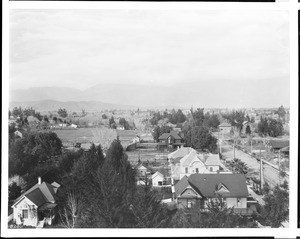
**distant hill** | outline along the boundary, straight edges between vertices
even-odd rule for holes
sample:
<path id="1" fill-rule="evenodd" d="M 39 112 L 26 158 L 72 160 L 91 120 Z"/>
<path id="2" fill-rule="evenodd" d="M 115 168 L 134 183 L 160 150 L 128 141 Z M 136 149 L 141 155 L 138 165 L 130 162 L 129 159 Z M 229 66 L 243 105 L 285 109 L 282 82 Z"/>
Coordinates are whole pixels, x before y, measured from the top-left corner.
<path id="1" fill-rule="evenodd" d="M 236 81 L 225 79 L 220 80 L 184 82 L 175 84 L 171 84 L 168 86 L 129 84 L 99 84 L 89 88 L 81 90 L 65 87 L 37 87 L 24 90 L 14 90 L 10 91 L 10 102 L 22 102 L 50 100 L 64 102 L 73 102 L 72 105 L 79 102 L 106 102 L 110 104 L 121 105 L 136 106 L 142 108 L 153 108 L 162 109 L 179 108 L 202 107 L 209 108 L 260 107 L 275 107 L 279 107 L 280 105 L 289 106 L 289 88 L 282 84 L 282 80 L 275 78 L 271 81 L 273 85 L 279 85 L 276 89 L 270 90 L 270 85 L 266 83 L 267 81 L 254 80 L 250 81 Z M 99 107 L 90 105 L 92 108 Z"/>
<path id="2" fill-rule="evenodd" d="M 18 102 L 14 101 L 9 103 L 9 108 L 12 109 L 15 107 L 19 107 L 19 106 L 23 108 L 31 107 L 35 109 L 36 111 L 41 112 L 56 111 L 60 108 L 64 108 L 68 111 L 77 112 L 81 112 L 83 108 L 86 112 L 95 112 L 108 109 L 116 109 L 120 110 L 124 109 L 133 110 L 139 108 L 135 106 L 121 105 L 105 103 L 98 101 L 67 101 L 67 102 L 51 100 L 43 100 L 41 101 L 34 101 Z"/>

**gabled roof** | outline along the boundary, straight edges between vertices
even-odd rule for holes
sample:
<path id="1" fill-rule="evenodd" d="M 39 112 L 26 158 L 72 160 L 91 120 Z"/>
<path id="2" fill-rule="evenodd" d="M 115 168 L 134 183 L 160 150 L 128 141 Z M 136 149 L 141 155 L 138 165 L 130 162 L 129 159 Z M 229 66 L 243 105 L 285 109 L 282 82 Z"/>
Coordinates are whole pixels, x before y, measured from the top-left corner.
<path id="1" fill-rule="evenodd" d="M 169 133 L 164 133 L 157 139 L 163 139 L 161 140 L 167 139 L 171 136 L 172 137 L 175 139 L 182 139 L 178 134 L 176 131 L 172 131 Z"/>
<path id="2" fill-rule="evenodd" d="M 173 159 L 181 157 L 181 158 L 187 155 L 188 154 L 193 150 L 196 151 L 193 148 L 189 147 L 182 147 L 173 152 L 169 154 L 168 153 L 168 158 L 171 159 Z"/>
<path id="3" fill-rule="evenodd" d="M 209 154 L 205 162 L 205 165 L 210 166 L 218 166 L 220 165 L 220 161 L 219 154 Z"/>
<path id="4" fill-rule="evenodd" d="M 152 175 L 152 179 L 153 179 L 158 176 L 160 176 L 162 179 L 164 176 L 164 175 L 158 171 Z"/>
<path id="5" fill-rule="evenodd" d="M 47 200 L 40 189 L 38 188 L 36 188 L 36 189 L 32 191 L 26 195 L 24 196 L 26 197 L 31 201 L 37 206 L 38 206 L 38 207 L 47 202 Z"/>
<path id="6" fill-rule="evenodd" d="M 147 166 L 142 162 L 135 167 L 137 169 L 144 168 L 148 170 Z"/>
<path id="7" fill-rule="evenodd" d="M 180 181 L 179 180 L 175 186 L 175 196 L 177 197 L 185 190 L 188 185 L 189 187 L 188 177 L 186 176 L 184 176 Z"/>
<path id="8" fill-rule="evenodd" d="M 224 122 L 222 123 L 217 127 L 231 127 L 231 124 L 227 123 L 228 122 Z"/>
<path id="9" fill-rule="evenodd" d="M 282 147 L 281 152 L 286 152 L 286 153 L 290 151 L 289 147 L 290 148 L 289 146 L 288 146 L 283 148 Z"/>
<path id="10" fill-rule="evenodd" d="M 248 197 L 248 191 L 246 183 L 246 177 L 242 174 L 192 174 L 188 179 L 189 184 L 197 191 L 203 196 L 208 198 L 212 198 L 216 197 L 216 190 L 219 185 L 223 185 L 230 191 L 222 194 L 223 197 Z"/>
<path id="11" fill-rule="evenodd" d="M 197 151 L 191 151 L 191 152 L 180 160 L 181 165 L 184 166 L 189 166 L 193 161 L 197 161 L 204 165 L 202 161 L 200 159 L 197 153 Z"/>
<path id="12" fill-rule="evenodd" d="M 167 139 L 170 135 L 170 133 L 164 133 L 157 139 Z"/>
<path id="13" fill-rule="evenodd" d="M 270 140 L 269 142 L 272 148 L 280 148 L 278 149 L 283 148 L 289 146 L 289 140 Z"/>
<path id="14" fill-rule="evenodd" d="M 45 182 L 43 182 L 40 184 L 38 183 L 36 184 L 28 190 L 15 200 L 14 204 L 11 206 L 13 206 L 19 202 L 23 197 L 26 197 L 38 206 L 40 206 L 35 203 L 41 204 L 40 203 L 44 201 L 43 200 L 42 198 L 46 199 L 45 200 L 45 202 L 55 202 L 56 198 L 55 191 L 58 191 L 53 189 L 57 189 L 58 188 Z M 42 193 L 42 197 L 41 195 Z"/>

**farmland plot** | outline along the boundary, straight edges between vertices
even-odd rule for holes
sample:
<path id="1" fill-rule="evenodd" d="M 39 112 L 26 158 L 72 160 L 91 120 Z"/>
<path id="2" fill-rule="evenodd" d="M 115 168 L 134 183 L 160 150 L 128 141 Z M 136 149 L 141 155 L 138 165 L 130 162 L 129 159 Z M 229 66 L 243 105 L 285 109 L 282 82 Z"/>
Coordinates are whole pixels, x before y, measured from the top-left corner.
<path id="1" fill-rule="evenodd" d="M 68 129 L 56 130 L 54 131 L 62 141 L 64 145 L 65 144 L 74 144 L 78 142 L 79 143 L 92 143 L 97 144 L 95 145 L 101 144 L 103 148 L 108 148 L 111 143 L 117 136 L 116 131 L 112 129 L 102 128 L 77 128 L 79 129 L 74 129 L 72 130 Z"/>

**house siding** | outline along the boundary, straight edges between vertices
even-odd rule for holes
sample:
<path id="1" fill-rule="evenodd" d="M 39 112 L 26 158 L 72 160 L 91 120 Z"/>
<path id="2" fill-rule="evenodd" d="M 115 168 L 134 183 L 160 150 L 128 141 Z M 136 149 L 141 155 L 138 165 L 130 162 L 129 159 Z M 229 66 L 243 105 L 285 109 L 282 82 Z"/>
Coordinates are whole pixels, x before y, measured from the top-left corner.
<path id="1" fill-rule="evenodd" d="M 15 223 L 18 225 L 32 226 L 34 227 L 36 226 L 38 221 L 37 210 L 37 206 L 25 197 L 24 199 L 23 199 L 17 204 L 13 207 L 13 211 Z M 27 209 L 28 211 L 28 218 L 21 220 L 22 210 L 24 210 Z"/>
<path id="2" fill-rule="evenodd" d="M 163 177 L 162 177 L 159 175 L 156 176 L 156 177 L 152 179 L 152 185 L 155 186 L 162 186 L 157 183 L 159 182 L 163 182 Z"/>

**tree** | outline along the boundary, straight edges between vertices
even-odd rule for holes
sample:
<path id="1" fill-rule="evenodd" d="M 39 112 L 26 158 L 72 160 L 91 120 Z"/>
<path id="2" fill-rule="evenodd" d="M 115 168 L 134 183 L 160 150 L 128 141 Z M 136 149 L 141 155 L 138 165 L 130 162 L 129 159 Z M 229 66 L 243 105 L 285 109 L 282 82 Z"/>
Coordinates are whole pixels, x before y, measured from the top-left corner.
<path id="1" fill-rule="evenodd" d="M 229 162 L 229 166 L 232 170 L 233 172 L 242 174 L 246 175 L 248 173 L 249 169 L 248 167 L 244 162 L 237 158 L 234 158 L 233 160 Z"/>
<path id="2" fill-rule="evenodd" d="M 269 131 L 268 132 L 269 136 L 274 137 L 275 137 L 279 136 L 283 134 L 283 126 L 281 120 L 278 120 L 270 118 L 269 120 L 268 127 Z"/>
<path id="3" fill-rule="evenodd" d="M 201 211 L 201 205 L 199 202 L 194 205 L 191 211 L 191 220 L 193 227 L 200 228 L 233 228 L 239 226 L 239 216 L 234 214 L 233 208 L 228 208 L 225 201 L 221 197 L 220 195 L 216 195 L 216 198 L 211 200 L 206 203 L 206 211 Z"/>
<path id="4" fill-rule="evenodd" d="M 197 126 L 202 126 L 203 123 L 205 118 L 204 113 L 204 108 L 197 108 L 196 112 L 195 110 L 194 112 L 192 108 L 190 111 L 191 111 L 192 118 L 193 116 L 194 124 Z"/>
<path id="5" fill-rule="evenodd" d="M 16 184 L 18 183 L 14 182 L 10 185 L 9 186 L 9 201 L 12 201 L 19 197 L 21 194 L 21 187 Z"/>
<path id="6" fill-rule="evenodd" d="M 107 119 L 108 118 L 106 114 L 102 114 L 102 119 Z"/>
<path id="7" fill-rule="evenodd" d="M 289 198 L 288 185 L 286 181 L 281 185 L 276 185 L 273 189 L 268 191 L 266 195 L 264 197 L 265 205 L 259 208 L 259 211 L 263 224 L 269 226 L 274 227 L 278 227 L 282 226 L 282 223 L 286 221 L 288 219 L 289 213 Z"/>
<path id="8" fill-rule="evenodd" d="M 249 125 L 247 125 L 246 128 L 245 132 L 246 130 L 246 135 L 251 135 L 251 129 Z"/>
<path id="9" fill-rule="evenodd" d="M 22 176 L 31 170 L 39 163 L 44 163 L 50 160 L 53 156 L 57 156 L 61 155 L 62 151 L 62 143 L 55 133 L 51 132 L 40 132 L 36 133 L 31 133 L 24 135 L 24 137 L 16 140 L 10 145 L 9 154 L 9 171 L 10 175 L 18 174 Z"/>
<path id="10" fill-rule="evenodd" d="M 187 146 L 195 148 L 195 149 L 208 150 L 211 152 L 215 151 L 217 148 L 217 139 L 211 135 L 208 129 L 204 127 L 194 126 L 196 127 L 191 127 L 185 136 L 185 141 Z M 189 136 L 191 141 L 189 143 Z"/>
<path id="11" fill-rule="evenodd" d="M 113 126 L 116 125 L 113 115 L 109 120 L 109 127 L 111 128 L 115 127 Z"/>
<path id="12" fill-rule="evenodd" d="M 58 111 L 58 115 L 63 118 L 66 118 L 68 115 L 67 110 L 65 109 L 60 108 Z"/>
<path id="13" fill-rule="evenodd" d="M 284 120 L 286 113 L 285 109 L 284 108 L 282 104 L 275 113 L 277 113 L 282 120 Z"/>
<path id="14" fill-rule="evenodd" d="M 74 228 L 78 226 L 78 221 L 80 220 L 82 212 L 84 207 L 82 195 L 79 193 L 72 191 L 67 193 L 67 199 L 64 207 L 59 213 L 61 220 L 62 224 L 67 228 Z"/>

